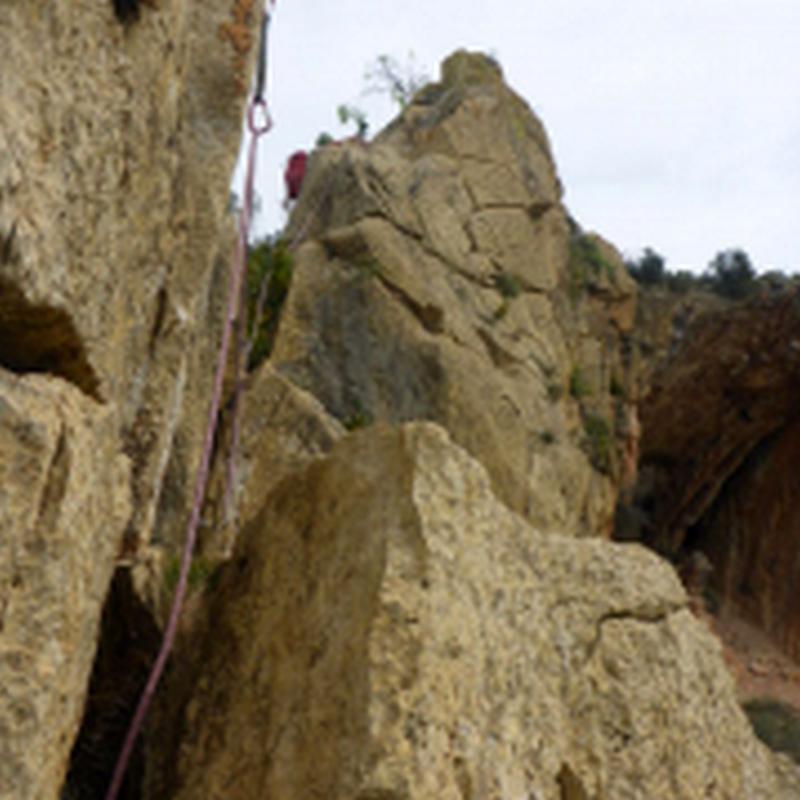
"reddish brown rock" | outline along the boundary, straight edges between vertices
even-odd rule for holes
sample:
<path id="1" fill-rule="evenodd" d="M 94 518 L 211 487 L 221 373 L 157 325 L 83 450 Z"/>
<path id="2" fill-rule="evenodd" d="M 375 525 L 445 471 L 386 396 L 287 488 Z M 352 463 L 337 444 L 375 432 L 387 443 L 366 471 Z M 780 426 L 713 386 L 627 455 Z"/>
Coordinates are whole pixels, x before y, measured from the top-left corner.
<path id="1" fill-rule="evenodd" d="M 709 508 L 724 485 L 758 445 L 784 428 L 797 416 L 797 393 L 800 388 L 800 299 L 794 289 L 776 296 L 758 297 L 749 302 L 700 316 L 682 335 L 682 340 L 664 367 L 657 371 L 640 408 L 643 429 L 641 465 L 646 474 L 640 484 L 640 499 L 651 507 L 653 531 L 647 538 L 659 549 L 673 554 L 685 544 L 687 529 L 696 524 Z"/>
<path id="2" fill-rule="evenodd" d="M 718 566 L 713 577 L 713 585 L 718 591 L 725 606 L 730 606 L 763 629 L 791 656 L 800 659 L 800 513 L 797 499 L 800 494 L 800 471 L 796 468 L 800 447 L 800 419 L 757 449 L 726 487 L 703 528 L 702 543 Z"/>

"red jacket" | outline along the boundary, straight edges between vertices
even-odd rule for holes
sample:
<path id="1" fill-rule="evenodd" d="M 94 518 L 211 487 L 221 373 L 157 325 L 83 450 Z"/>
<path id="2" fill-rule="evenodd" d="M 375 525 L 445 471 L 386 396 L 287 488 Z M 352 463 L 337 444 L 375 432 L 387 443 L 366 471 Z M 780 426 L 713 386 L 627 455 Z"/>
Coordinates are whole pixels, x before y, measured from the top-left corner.
<path id="1" fill-rule="evenodd" d="M 305 175 L 307 165 L 308 155 L 305 151 L 297 151 L 292 154 L 288 160 L 284 175 L 287 198 L 289 200 L 295 200 L 299 196 Z"/>

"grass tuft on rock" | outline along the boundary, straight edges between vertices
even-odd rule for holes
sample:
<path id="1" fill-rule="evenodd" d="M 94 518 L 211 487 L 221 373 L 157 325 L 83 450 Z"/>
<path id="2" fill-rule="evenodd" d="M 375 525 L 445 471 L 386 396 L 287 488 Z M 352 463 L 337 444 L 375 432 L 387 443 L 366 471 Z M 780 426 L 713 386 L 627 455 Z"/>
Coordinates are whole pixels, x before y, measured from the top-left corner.
<path id="1" fill-rule="evenodd" d="M 769 698 L 757 698 L 743 704 L 743 708 L 757 737 L 772 750 L 784 753 L 800 764 L 800 715 L 792 707 L 777 700 Z"/>

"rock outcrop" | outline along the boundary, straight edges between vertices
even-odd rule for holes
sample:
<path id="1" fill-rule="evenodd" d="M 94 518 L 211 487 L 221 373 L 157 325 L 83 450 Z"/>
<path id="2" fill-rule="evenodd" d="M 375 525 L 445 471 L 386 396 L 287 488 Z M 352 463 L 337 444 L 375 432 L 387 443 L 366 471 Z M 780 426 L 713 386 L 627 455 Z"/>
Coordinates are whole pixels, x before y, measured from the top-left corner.
<path id="1" fill-rule="evenodd" d="M 276 464 L 276 474 L 252 465 L 246 475 L 244 532 L 183 652 L 161 710 L 161 737 L 152 755 L 149 797 L 385 798 L 514 797 L 559 798 L 794 798 L 798 771 L 757 744 L 743 715 L 717 641 L 688 609 L 686 596 L 670 566 L 640 547 L 601 541 L 624 473 L 623 455 L 637 465 L 636 393 L 646 384 L 633 341 L 634 291 L 610 245 L 581 233 L 565 212 L 544 132 L 486 58 L 460 53 L 444 63 L 442 83 L 427 87 L 375 143 L 329 147 L 317 153 L 287 235 L 302 242 L 272 357 L 263 371 L 245 448 L 249 465 Z M 286 397 L 274 434 L 263 410 Z M 287 433 L 294 419 L 311 434 L 294 440 Z"/>
<path id="2" fill-rule="evenodd" d="M 83 713 L 84 692 L 95 651 L 99 615 L 118 552 L 121 533 L 130 515 L 129 464 L 120 451 L 113 411 L 97 403 L 66 382 L 38 376 L 13 376 L 2 370 L 0 376 L 0 647 L 0 796 L 6 798 L 50 798 L 58 795 L 71 745 Z"/>
<path id="3" fill-rule="evenodd" d="M 535 797 L 541 800 L 572 798 L 786 798 L 766 750 L 756 742 L 737 703 L 715 639 L 687 609 L 685 595 L 673 571 L 644 547 L 542 534 L 495 499 L 486 471 L 433 424 L 413 424 L 393 429 L 379 425 L 346 437 L 327 457 L 283 479 L 244 534 L 239 551 L 214 595 L 203 651 L 194 653 L 194 682 L 179 678 L 188 698 L 178 730 L 185 733 L 154 796 L 179 798 L 394 798 Z"/>
<path id="4" fill-rule="evenodd" d="M 730 303 L 699 296 L 678 300 L 660 318 L 673 320 L 672 332 L 663 324 L 655 326 L 654 349 L 659 356 L 651 360 L 650 388 L 642 401 L 641 475 L 636 502 L 648 512 L 640 538 L 669 556 L 679 556 L 690 551 L 703 551 L 714 565 L 708 582 L 716 605 L 726 611 L 735 609 L 771 635 L 791 656 L 800 657 L 800 609 L 795 588 L 800 581 L 795 494 L 797 488 L 798 394 L 800 390 L 800 293 L 792 285 L 779 292 L 765 290 L 746 302 Z M 642 308 L 664 305 L 665 296 L 657 292 L 641 299 Z"/>
<path id="5" fill-rule="evenodd" d="M 1 797 L 44 800 L 59 796 L 81 714 L 104 601 L 119 555 L 134 563 L 153 542 L 172 547 L 188 505 L 187 477 L 196 464 L 221 317 L 229 240 L 226 201 L 241 130 L 240 60 L 249 58 L 245 45 L 257 22 L 252 3 L 247 13 L 230 0 L 191 5 L 177 2 L 142 3 L 139 14 L 119 14 L 140 5 L 109 0 L 32 0 L 0 7 L 0 50 L 5 64 L 0 82 L 0 427 L 2 434 L 0 509 L 0 787 Z M 223 34 L 230 19 L 238 25 L 237 52 Z"/>
<path id="6" fill-rule="evenodd" d="M 714 799 L 796 799 L 799 773 L 756 742 L 739 708 L 716 641 L 691 613 L 676 574 L 651 551 L 607 542 L 619 490 L 637 481 L 639 369 L 632 340 L 637 294 L 615 249 L 568 217 L 545 130 L 487 57 L 458 52 L 444 63 L 441 82 L 426 87 L 374 143 L 329 146 L 316 153 L 287 234 L 297 248 L 293 279 L 269 362 L 248 377 L 239 461 L 238 528 L 224 513 L 221 446 L 201 534 L 205 552 L 224 560 L 194 586 L 171 671 L 136 759 L 141 770 L 125 791 L 138 798 L 361 798 Z M 198 4 L 29 0 L 0 9 L 0 49 L 15 68 L 2 74 L 0 103 L 0 795 L 16 800 L 99 797 L 157 640 L 175 541 L 184 520 L 202 431 L 225 290 L 228 182 L 237 146 L 256 4 L 239 0 Z M 691 358 L 687 372 L 664 373 L 643 409 L 646 455 L 674 444 L 652 421 L 674 419 L 658 410 L 672 392 L 698 386 Z M 744 418 L 732 428 L 732 448 L 706 447 L 713 469 L 733 464 L 741 447 L 779 432 L 756 414 L 752 441 Z M 663 512 L 694 507 L 708 475 L 691 460 Z M 771 361 L 755 359 L 740 373 L 784 400 L 795 386 L 772 381 Z M 785 332 L 770 312 L 751 333 L 762 345 Z M 724 420 L 741 409 L 722 392 L 716 407 Z M 739 350 L 713 376 L 736 374 Z"/>
<path id="7" fill-rule="evenodd" d="M 350 428 L 372 421 L 435 420 L 488 469 L 499 496 L 515 510 L 542 527 L 584 536 L 610 531 L 616 493 L 618 425 L 627 373 L 622 344 L 633 323 L 636 291 L 616 251 L 599 238 L 581 234 L 561 203 L 561 192 L 545 131 L 521 99 L 505 86 L 498 67 L 489 59 L 460 52 L 444 62 L 441 81 L 422 90 L 402 115 L 369 145 L 330 146 L 316 153 L 286 236 L 305 240 L 296 253 L 294 277 L 272 356 L 274 368 L 321 400 L 326 410 Z"/>

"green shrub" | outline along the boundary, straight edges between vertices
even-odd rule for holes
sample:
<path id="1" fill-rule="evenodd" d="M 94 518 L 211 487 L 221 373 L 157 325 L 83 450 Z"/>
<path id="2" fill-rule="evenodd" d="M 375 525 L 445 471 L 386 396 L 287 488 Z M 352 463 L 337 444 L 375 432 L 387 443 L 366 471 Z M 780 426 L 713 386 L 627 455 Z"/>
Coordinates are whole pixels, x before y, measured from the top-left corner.
<path id="1" fill-rule="evenodd" d="M 351 431 L 365 427 L 373 423 L 374 420 L 372 415 L 363 405 L 358 398 L 353 405 L 353 410 L 341 421 L 346 430 Z"/>
<path id="2" fill-rule="evenodd" d="M 612 264 L 606 260 L 596 242 L 586 234 L 578 233 L 570 238 L 569 269 L 569 282 L 568 293 L 573 303 L 579 299 L 583 292 L 592 281 L 604 275 L 610 279 L 614 277 L 614 269 Z"/>
<path id="3" fill-rule="evenodd" d="M 592 465 L 600 472 L 609 473 L 611 469 L 612 457 L 611 429 L 607 421 L 600 416 L 589 414 L 584 418 L 584 431 L 585 435 L 584 446 L 585 451 Z"/>
<path id="4" fill-rule="evenodd" d="M 580 366 L 575 365 L 571 371 L 569 384 L 570 388 L 570 395 L 577 400 L 579 400 L 592 394 L 591 387 Z"/>
<path id="5" fill-rule="evenodd" d="M 785 753 L 800 764 L 800 715 L 789 706 L 773 699 L 767 698 L 759 698 L 747 702 L 742 706 L 749 719 L 756 736 L 772 750 Z"/>
<path id="6" fill-rule="evenodd" d="M 502 272 L 493 276 L 495 287 L 505 299 L 512 299 L 520 295 L 522 291 L 521 285 L 517 277 L 510 273 L 506 272 Z"/>
<path id="7" fill-rule="evenodd" d="M 652 249 L 648 247 L 644 249 L 640 258 L 634 261 L 627 261 L 626 266 L 630 274 L 638 283 L 648 286 L 657 285 L 663 283 L 665 278 L 665 260 L 662 256 Z"/>
<path id="8" fill-rule="evenodd" d="M 247 367 L 252 370 L 268 357 L 273 346 L 281 311 L 291 283 L 293 272 L 293 260 L 286 243 L 282 239 L 269 237 L 249 247 L 246 286 L 246 297 L 248 328 L 248 335 L 253 341 Z"/>
<path id="9" fill-rule="evenodd" d="M 199 590 L 212 583 L 216 570 L 216 565 L 201 556 L 195 556 L 190 566 L 188 576 L 188 586 L 190 590 Z M 166 566 L 164 573 L 164 584 L 169 593 L 173 593 L 177 585 L 180 573 L 180 560 L 179 556 L 172 556 Z"/>

